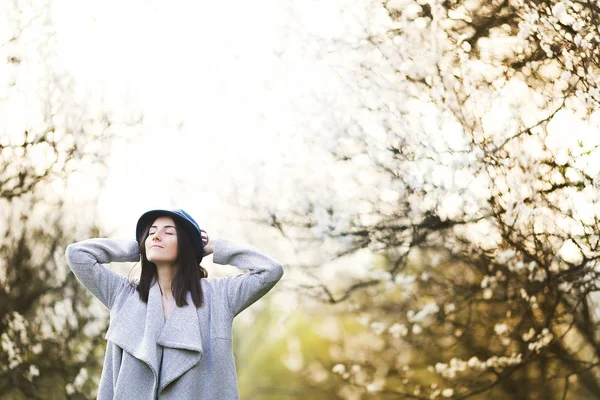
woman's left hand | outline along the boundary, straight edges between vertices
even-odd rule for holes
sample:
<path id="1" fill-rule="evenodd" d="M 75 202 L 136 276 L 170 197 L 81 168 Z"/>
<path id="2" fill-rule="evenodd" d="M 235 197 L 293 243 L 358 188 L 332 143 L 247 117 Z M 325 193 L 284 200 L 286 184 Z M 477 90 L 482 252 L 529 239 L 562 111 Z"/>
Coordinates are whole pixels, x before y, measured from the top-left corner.
<path id="1" fill-rule="evenodd" d="M 207 233 L 207 232 L 202 229 L 201 230 L 201 235 L 202 241 L 204 248 L 204 256 L 209 255 L 213 253 L 213 241 L 211 241 Z"/>

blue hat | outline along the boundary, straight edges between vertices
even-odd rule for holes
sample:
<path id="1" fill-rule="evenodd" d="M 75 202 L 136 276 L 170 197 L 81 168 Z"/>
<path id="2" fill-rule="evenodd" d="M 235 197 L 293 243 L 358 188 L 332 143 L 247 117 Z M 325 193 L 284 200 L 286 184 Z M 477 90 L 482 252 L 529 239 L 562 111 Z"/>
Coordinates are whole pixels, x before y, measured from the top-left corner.
<path id="1" fill-rule="evenodd" d="M 170 210 L 156 209 L 144 213 L 138 220 L 136 228 L 136 239 L 139 244 L 142 237 L 144 229 L 148 223 L 152 222 L 157 218 L 161 216 L 170 216 L 181 222 L 183 226 L 189 234 L 196 250 L 198 261 L 202 260 L 204 253 L 201 234 L 201 230 L 198 224 L 188 213 L 181 209 Z"/>

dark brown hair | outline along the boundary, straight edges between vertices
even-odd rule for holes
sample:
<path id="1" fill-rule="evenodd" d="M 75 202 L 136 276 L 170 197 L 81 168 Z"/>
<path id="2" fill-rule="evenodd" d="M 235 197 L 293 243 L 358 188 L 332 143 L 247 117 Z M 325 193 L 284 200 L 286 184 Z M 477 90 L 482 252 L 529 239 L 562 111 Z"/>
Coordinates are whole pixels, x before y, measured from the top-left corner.
<path id="1" fill-rule="evenodd" d="M 188 291 L 190 292 L 193 302 L 197 308 L 203 305 L 202 297 L 201 279 L 209 277 L 207 270 L 200 265 L 200 261 L 197 257 L 195 248 L 190 235 L 178 218 L 168 215 L 174 219 L 177 235 L 177 239 L 178 245 L 176 262 L 177 268 L 171 287 L 173 296 L 178 307 L 187 306 L 186 296 Z M 149 235 L 149 231 L 155 219 L 151 219 L 145 228 L 139 244 L 139 252 L 141 256 L 141 263 L 142 269 L 141 276 L 136 288 L 142 301 L 148 302 L 149 291 L 154 279 L 158 279 L 156 265 L 148 260 L 146 256 L 145 241 Z"/>

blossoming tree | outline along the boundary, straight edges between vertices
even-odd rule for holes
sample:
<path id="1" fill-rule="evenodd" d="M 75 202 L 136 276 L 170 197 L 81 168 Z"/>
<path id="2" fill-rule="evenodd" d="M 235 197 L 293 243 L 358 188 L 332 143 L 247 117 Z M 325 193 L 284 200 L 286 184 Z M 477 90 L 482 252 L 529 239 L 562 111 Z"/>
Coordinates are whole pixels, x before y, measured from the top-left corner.
<path id="1" fill-rule="evenodd" d="M 80 206 L 73 208 L 77 173 L 91 167 L 101 171 L 110 138 L 110 121 L 100 109 L 92 107 L 94 96 L 79 98 L 73 80 L 60 64 L 51 18 L 51 2 L 15 2 L 2 2 L 0 45 L 0 198 L 0 399 L 86 398 L 96 385 L 87 378 L 99 375 L 102 359 L 93 352 L 104 347 L 104 339 L 100 334 L 106 325 L 106 314 L 78 284 L 66 265 L 64 258 L 64 247 L 81 237 L 97 234 L 97 228 L 76 221 L 89 209 Z M 85 183 L 87 188 L 92 187 L 90 180 L 96 173 L 87 173 Z"/>
<path id="2" fill-rule="evenodd" d="M 599 243 L 600 116 L 599 112 L 600 8 L 596 2 L 555 0 L 436 1 L 392 0 L 370 6 L 366 11 L 378 16 L 361 37 L 348 37 L 330 44 L 350 61 L 337 71 L 347 93 L 327 100 L 328 117 L 322 121 L 314 150 L 328 149 L 317 164 L 330 166 L 328 186 L 307 184 L 308 174 L 299 174 L 293 196 L 302 202 L 262 210 L 263 220 L 295 243 L 307 241 L 322 253 L 329 248 L 331 256 L 299 266 L 310 279 L 297 287 L 302 294 L 335 305 L 348 305 L 342 313 L 354 315 L 373 335 L 364 348 L 356 347 L 355 333 L 344 336 L 329 368 L 340 380 L 339 393 L 350 399 L 367 392 L 374 398 L 489 398 L 538 399 L 600 398 L 600 314 L 598 310 Z M 323 276 L 333 263 L 344 266 L 334 280 Z M 365 253 L 375 255 L 373 264 L 361 262 Z"/>

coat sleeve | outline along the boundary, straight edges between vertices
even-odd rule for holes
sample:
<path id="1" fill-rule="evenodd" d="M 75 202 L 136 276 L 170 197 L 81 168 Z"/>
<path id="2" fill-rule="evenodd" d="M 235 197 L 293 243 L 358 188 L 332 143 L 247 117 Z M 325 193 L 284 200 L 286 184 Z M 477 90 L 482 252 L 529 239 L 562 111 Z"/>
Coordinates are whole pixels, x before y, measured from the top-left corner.
<path id="1" fill-rule="evenodd" d="M 129 282 L 127 278 L 119 275 L 101 263 L 120 262 L 134 262 L 140 259 L 138 243 L 134 240 L 97 238 L 82 241 L 69 245 L 66 250 L 65 255 L 68 265 L 80 282 L 109 309 L 112 307 L 116 296 Z"/>
<path id="2" fill-rule="evenodd" d="M 221 290 L 226 298 L 230 310 L 234 317 L 270 291 L 283 275 L 284 270 L 281 263 L 263 253 L 255 247 L 245 244 L 237 244 L 224 239 L 216 239 L 213 254 L 213 263 L 232 266 L 250 270 L 243 274 L 221 278 Z"/>

